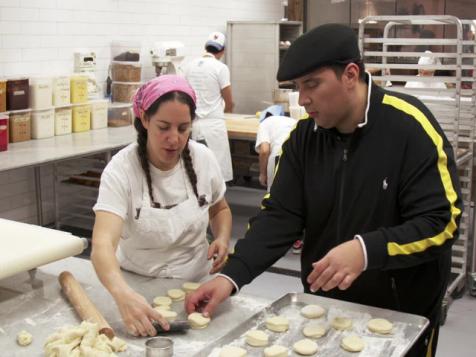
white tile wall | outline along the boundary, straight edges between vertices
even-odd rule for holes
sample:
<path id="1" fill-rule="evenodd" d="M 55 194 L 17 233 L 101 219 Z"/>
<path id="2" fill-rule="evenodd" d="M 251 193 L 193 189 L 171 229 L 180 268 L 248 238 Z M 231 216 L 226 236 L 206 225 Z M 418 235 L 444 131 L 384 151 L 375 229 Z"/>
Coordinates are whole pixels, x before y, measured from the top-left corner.
<path id="1" fill-rule="evenodd" d="M 110 59 L 110 43 L 114 40 L 128 40 L 141 41 L 144 55 L 155 41 L 175 40 L 183 42 L 186 47 L 186 61 L 201 54 L 206 36 L 212 31 L 226 31 L 226 21 L 231 20 L 279 20 L 283 15 L 282 0 L 81 0 L 0 0 L 0 76 L 41 75 L 73 72 L 73 52 L 75 48 L 89 48 L 97 53 L 97 79 L 104 84 Z M 37 224 L 35 190 L 33 169 L 29 168 L 0 173 L 0 217 Z M 48 166 L 41 169 L 42 174 L 44 222 L 49 223 L 53 221 L 52 190 L 52 169 Z M 143 55 L 144 80 L 151 78 L 154 74 L 149 57 Z"/>

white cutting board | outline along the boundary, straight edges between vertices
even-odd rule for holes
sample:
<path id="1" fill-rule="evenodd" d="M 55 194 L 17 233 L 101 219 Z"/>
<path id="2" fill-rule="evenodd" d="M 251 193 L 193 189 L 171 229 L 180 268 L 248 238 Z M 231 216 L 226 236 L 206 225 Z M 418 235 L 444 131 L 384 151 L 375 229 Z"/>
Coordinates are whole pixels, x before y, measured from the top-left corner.
<path id="1" fill-rule="evenodd" d="M 32 269 L 51 262 L 75 255 L 80 254 L 86 247 L 84 239 L 76 237 L 69 233 L 24 223 L 3 219 L 0 218 L 0 279 L 5 278 L 14 274 Z"/>

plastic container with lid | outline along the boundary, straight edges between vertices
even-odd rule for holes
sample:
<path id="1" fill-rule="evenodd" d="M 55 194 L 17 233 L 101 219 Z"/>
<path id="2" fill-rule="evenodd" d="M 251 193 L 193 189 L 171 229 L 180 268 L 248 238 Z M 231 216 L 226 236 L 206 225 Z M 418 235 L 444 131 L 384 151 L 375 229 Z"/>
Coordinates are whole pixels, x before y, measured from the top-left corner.
<path id="1" fill-rule="evenodd" d="M 71 95 L 71 103 L 75 104 L 80 103 L 86 103 L 88 100 L 88 77 L 83 75 L 74 75 L 70 77 Z"/>
<path id="2" fill-rule="evenodd" d="M 0 113 L 0 151 L 6 151 L 8 150 L 8 146 L 9 136 L 8 127 L 9 117 L 7 113 Z"/>
<path id="3" fill-rule="evenodd" d="M 111 60 L 115 61 L 140 62 L 141 43 L 137 41 L 112 41 L 111 46 Z"/>
<path id="4" fill-rule="evenodd" d="M 7 99 L 6 90 L 6 80 L 4 80 L 0 79 L 0 113 L 6 111 L 6 97 Z"/>
<path id="5" fill-rule="evenodd" d="M 125 103 L 110 103 L 108 109 L 108 127 L 117 127 L 131 125 L 132 123 L 132 110 L 131 112 L 132 105 Z"/>
<path id="6" fill-rule="evenodd" d="M 72 106 L 64 106 L 62 107 L 55 107 L 55 135 L 61 135 L 70 134 L 72 131 Z"/>
<path id="7" fill-rule="evenodd" d="M 91 108 L 89 104 L 83 105 L 76 105 L 72 107 L 72 132 L 80 132 L 89 131 L 91 126 L 90 113 Z"/>
<path id="8" fill-rule="evenodd" d="M 9 114 L 9 142 L 13 143 L 31 140 L 31 112 L 30 108 L 25 110 L 11 111 Z"/>
<path id="9" fill-rule="evenodd" d="M 94 101 L 90 101 L 91 109 L 91 129 L 97 129 L 104 128 L 108 126 L 108 100 L 98 100 Z"/>
<path id="10" fill-rule="evenodd" d="M 11 79 L 7 80 L 7 110 L 23 110 L 29 108 L 29 78 L 20 78 L 18 79 Z"/>
<path id="11" fill-rule="evenodd" d="M 51 137 L 55 135 L 55 112 L 54 108 L 49 108 L 41 110 L 33 110 L 31 116 L 31 135 L 33 139 L 39 139 Z"/>
<path id="12" fill-rule="evenodd" d="M 111 88 L 112 92 L 112 102 L 131 103 L 132 99 L 137 90 L 143 84 L 140 82 L 112 82 Z"/>
<path id="13" fill-rule="evenodd" d="M 30 78 L 29 84 L 30 90 L 30 94 L 29 98 L 30 108 L 35 109 L 44 109 L 52 107 L 52 82 L 51 78 Z"/>
<path id="14" fill-rule="evenodd" d="M 141 82 L 141 64 L 137 62 L 112 61 L 111 66 L 111 71 L 112 81 L 121 82 Z"/>
<path id="15" fill-rule="evenodd" d="M 71 104 L 71 91 L 70 76 L 58 76 L 53 78 L 52 85 L 53 101 L 53 105 L 58 107 L 59 106 L 63 106 Z"/>

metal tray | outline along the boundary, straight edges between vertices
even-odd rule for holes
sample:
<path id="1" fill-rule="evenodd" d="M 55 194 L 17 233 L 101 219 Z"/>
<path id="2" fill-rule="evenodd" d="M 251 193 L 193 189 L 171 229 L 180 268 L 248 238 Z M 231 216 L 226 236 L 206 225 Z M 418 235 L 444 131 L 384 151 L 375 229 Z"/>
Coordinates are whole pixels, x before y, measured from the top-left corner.
<path id="1" fill-rule="evenodd" d="M 247 349 L 247 356 L 263 356 L 264 347 L 251 347 L 245 343 L 245 333 L 251 329 L 259 329 L 269 334 L 269 345 L 280 344 L 289 348 L 289 356 L 300 356 L 292 350 L 292 345 L 299 340 L 305 338 L 302 332 L 303 327 L 310 322 L 320 322 L 328 325 L 336 316 L 352 318 L 353 322 L 352 330 L 340 331 L 330 328 L 325 336 L 316 340 L 318 347 L 318 351 L 315 355 L 330 357 L 345 357 L 349 356 L 370 357 L 404 356 L 409 349 L 428 326 L 429 322 L 425 317 L 337 300 L 303 293 L 289 293 L 275 301 L 242 323 L 225 335 L 197 353 L 194 357 L 218 357 L 222 346 L 232 345 Z M 340 346 L 341 339 L 350 334 L 358 334 L 365 342 L 365 349 L 359 353 L 345 352 Z M 381 335 L 370 332 L 367 328 L 367 322 L 372 318 L 384 318 L 392 322 L 394 326 L 392 333 L 388 335 Z M 265 326 L 265 320 L 274 315 L 280 315 L 288 318 L 290 323 L 289 330 L 284 333 L 277 333 L 267 330 Z M 319 319 L 306 319 L 300 313 L 300 309 L 308 304 L 317 304 L 327 309 L 327 313 Z"/>

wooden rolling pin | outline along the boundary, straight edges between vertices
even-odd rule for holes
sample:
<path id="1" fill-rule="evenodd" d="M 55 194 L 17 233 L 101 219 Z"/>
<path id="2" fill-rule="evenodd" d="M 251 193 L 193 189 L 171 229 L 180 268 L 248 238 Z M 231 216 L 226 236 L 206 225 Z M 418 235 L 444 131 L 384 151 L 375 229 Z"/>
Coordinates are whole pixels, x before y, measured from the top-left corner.
<path id="1" fill-rule="evenodd" d="M 96 307 L 89 298 L 80 284 L 69 271 L 63 271 L 58 278 L 63 291 L 66 296 L 76 311 L 83 321 L 86 320 L 95 323 L 99 326 L 99 333 L 103 334 L 112 339 L 115 335 L 113 330 Z"/>

